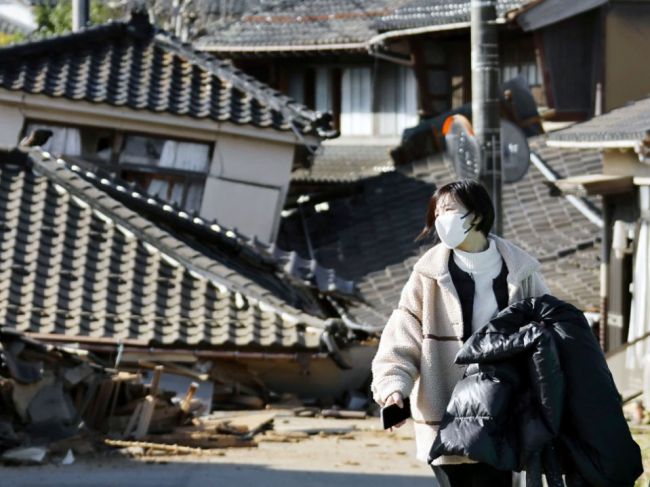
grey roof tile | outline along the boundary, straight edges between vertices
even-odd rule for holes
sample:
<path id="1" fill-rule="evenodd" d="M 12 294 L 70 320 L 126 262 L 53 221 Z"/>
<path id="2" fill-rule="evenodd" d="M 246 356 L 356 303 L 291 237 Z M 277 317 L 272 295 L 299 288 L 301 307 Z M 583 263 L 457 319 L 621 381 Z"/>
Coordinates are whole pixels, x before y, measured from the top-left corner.
<path id="1" fill-rule="evenodd" d="M 364 43 L 377 34 L 384 31 L 434 25 L 443 25 L 469 21 L 469 0 L 366 0 L 362 2 L 355 0 L 285 0 L 266 2 L 240 14 L 239 18 L 220 21 L 207 19 L 199 22 L 195 43 L 199 49 L 228 53 L 250 53 L 255 56 L 267 51 L 272 53 L 298 51 L 302 48 L 346 50 L 345 48 L 366 51 Z M 508 11 L 519 7 L 526 2 L 522 0 L 498 0 L 498 15 L 502 17 Z"/>
<path id="2" fill-rule="evenodd" d="M 585 122 L 575 124 L 565 129 L 550 133 L 548 139 L 550 144 L 561 143 L 568 145 L 599 147 L 608 144 L 626 146 L 633 146 L 642 141 L 650 130 L 650 97 L 627 104 L 600 116 L 595 117 Z"/>
<path id="3" fill-rule="evenodd" d="M 292 173 L 292 182 L 343 183 L 353 182 L 365 178 L 377 175 L 387 171 L 394 170 L 394 164 L 389 154 L 390 146 L 382 145 L 365 146 L 359 145 L 323 145 L 321 154 L 317 154 L 311 167 L 307 169 L 301 168 Z"/>
<path id="4" fill-rule="evenodd" d="M 404 29 L 428 26 L 456 24 L 470 21 L 470 0 L 409 0 L 390 13 L 377 19 L 373 24 L 374 28 L 382 31 Z M 526 4 L 528 0 L 496 0 L 497 18 L 503 18 L 509 11 L 517 9 Z"/>
<path id="5" fill-rule="evenodd" d="M 17 227 L 17 231 L 0 231 L 0 257 L 5 265 L 0 266 L 0 317 L 4 325 L 23 331 L 121 339 L 128 338 L 149 341 L 151 345 L 178 346 L 319 349 L 319 333 L 305 329 L 300 323 L 322 323 L 322 317 L 308 314 L 294 307 L 235 271 L 195 251 L 178 255 L 185 245 L 171 234 L 154 227 L 156 231 L 146 230 L 146 219 L 111 198 L 99 198 L 103 192 L 60 163 L 37 151 L 31 151 L 30 164 L 38 173 L 28 167 L 26 155 L 23 167 L 0 164 L 0 187 L 9 180 L 11 190 L 2 194 L 5 199 L 22 201 L 16 212 L 7 212 L 0 204 L 0 221 Z M 122 226 L 138 236 L 132 237 L 120 230 Z M 46 193 L 47 206 L 40 198 Z"/>
<path id="6" fill-rule="evenodd" d="M 206 32 L 195 41 L 199 49 L 217 49 L 221 47 L 233 48 L 257 46 L 260 52 L 266 47 L 277 46 L 293 47 L 300 46 L 337 46 L 356 45 L 356 49 L 363 49 L 362 43 L 374 35 L 377 31 L 371 26 L 374 20 L 391 12 L 402 1 L 388 0 L 366 0 L 362 2 L 351 0 L 286 0 L 266 2 L 246 12 L 239 19 L 222 21 L 202 22 L 202 31 Z"/>
<path id="7" fill-rule="evenodd" d="M 85 162 L 74 158 L 75 164 L 69 165 L 78 175 L 119 201 L 124 205 L 115 213 L 129 222 L 140 213 L 149 219 L 172 229 L 178 239 L 168 247 L 184 258 L 191 259 L 201 267 L 229 279 L 238 280 L 241 286 L 249 286 L 251 281 L 257 282 L 286 300 L 314 290 L 325 294 L 348 298 L 356 295 L 355 282 L 342 278 L 330 269 L 323 267 L 318 261 L 303 258 L 294 252 L 285 250 L 274 244 L 269 244 L 244 235 L 233 229 L 224 228 L 215 222 L 208 222 L 195 215 L 189 215 L 183 210 L 165 201 L 141 194 L 134 188 L 129 191 L 121 191 L 120 187 L 129 185 L 109 175 L 79 169 Z M 164 240 L 165 230 L 154 225 L 150 221 L 139 219 L 138 228 Z"/>
<path id="8" fill-rule="evenodd" d="M 198 52 L 167 33 L 150 25 L 145 14 L 134 13 L 130 21 L 116 21 L 70 34 L 20 44 L 0 49 L 0 87 L 10 90 L 130 108 L 140 110 L 243 124 L 285 131 L 297 130 L 303 133 L 327 137 L 335 136 L 329 115 L 310 110 L 233 67 L 232 64 Z"/>

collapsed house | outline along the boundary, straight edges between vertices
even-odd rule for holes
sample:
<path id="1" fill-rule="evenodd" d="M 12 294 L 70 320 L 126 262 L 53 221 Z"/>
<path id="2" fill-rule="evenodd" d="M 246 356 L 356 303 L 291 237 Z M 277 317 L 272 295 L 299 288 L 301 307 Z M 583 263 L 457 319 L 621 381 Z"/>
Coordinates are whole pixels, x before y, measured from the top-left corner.
<path id="1" fill-rule="evenodd" d="M 145 13 L 135 11 L 128 20 L 110 22 L 77 32 L 0 48 L 0 145 L 12 147 L 38 129 L 52 131 L 52 137 L 42 146 L 52 154 L 83 158 L 89 164 L 137 186 L 143 191 L 175 204 L 185 210 L 268 243 L 274 242 L 292 169 L 309 166 L 312 155 L 323 140 L 337 135 L 329 116 L 310 110 L 237 69 L 230 63 L 196 51 L 176 38 L 150 24 Z"/>
<path id="2" fill-rule="evenodd" d="M 79 456 L 114 454 L 131 457 L 170 455 L 223 455 L 223 448 L 256 447 L 259 441 L 299 441 L 314 431 L 275 431 L 273 420 L 282 410 L 264 411 L 236 417 L 205 415 L 210 406 L 195 396 L 200 385 L 193 382 L 181 397 L 161 386 L 165 372 L 175 375 L 188 372 L 177 368 L 167 370 L 157 365 L 150 384 L 145 384 L 141 374 L 121 371 L 108 367 L 97 356 L 82 349 L 66 345 L 51 345 L 33 339 L 13 330 L 1 329 L 0 337 L 0 463 L 14 465 L 36 465 L 46 463 L 69 465 Z M 323 417 L 365 417 L 365 412 L 349 410 L 345 416 L 341 411 L 322 410 Z M 315 408 L 294 407 L 293 412 L 316 414 Z"/>
<path id="3" fill-rule="evenodd" d="M 211 384 L 214 401 L 223 407 L 260 407 L 278 392 L 294 392 L 305 398 L 341 398 L 368 385 L 370 362 L 380 333 L 416 259 L 427 249 L 412 242 L 421 229 L 428 196 L 440 185 L 456 178 L 451 167 L 437 155 L 398 166 L 388 158 L 387 147 L 397 142 L 402 129 L 415 123 L 417 79 L 410 68 L 382 64 L 376 97 L 392 104 L 377 118 L 370 97 L 354 98 L 353 92 L 369 93 L 372 58 L 363 39 L 355 44 L 289 46 L 282 52 L 271 44 L 262 62 L 273 69 L 294 65 L 308 51 L 316 52 L 323 64 L 342 53 L 350 54 L 350 66 L 288 76 L 286 89 L 305 104 L 325 99 L 324 109 L 334 108 L 334 116 L 311 110 L 221 60 L 195 50 L 137 16 L 67 35 L 0 50 L 0 120 L 4 126 L 0 139 L 7 149 L 1 156 L 3 272 L 0 314 L 3 324 L 50 343 L 74 343 L 101 356 L 115 366 L 139 369 L 162 363 Z M 504 192 L 504 235 L 540 259 L 544 276 L 553 293 L 591 314 L 598 310 L 598 239 L 593 232 L 603 223 L 598 201 L 588 197 L 551 198 L 545 183 L 567 176 L 601 171 L 600 154 L 550 149 L 538 138 L 530 140 L 535 156 L 527 176 Z M 52 131 L 52 138 L 27 154 L 10 148 L 39 129 Z M 337 126 L 349 140 L 317 151 L 322 142 L 337 136 Z M 445 104 L 465 103 L 469 93 L 463 88 L 461 97 L 445 91 Z M 289 57 L 291 63 L 276 63 L 275 55 Z M 445 79 L 452 77 L 458 66 L 445 69 Z M 383 89 L 405 97 L 382 97 Z"/>
<path id="4" fill-rule="evenodd" d="M 324 159 L 314 165 L 311 178 L 306 172 L 298 173 L 293 184 L 302 191 L 309 190 L 309 198 L 304 198 L 285 213 L 278 243 L 315 259 L 334 270 L 340 275 L 356 282 L 365 301 L 351 304 L 347 311 L 353 320 L 379 326 L 386 322 L 415 262 L 430 246 L 432 242 L 413 243 L 422 228 L 428 201 L 436 187 L 457 179 L 451 164 L 441 156 L 434 156 L 368 177 L 359 177 L 378 161 L 371 151 L 365 158 L 357 152 L 347 159 L 348 164 L 330 162 Z M 504 236 L 534 255 L 542 265 L 541 272 L 554 295 L 573 304 L 585 312 L 592 323 L 598 320 L 599 300 L 598 282 L 600 238 L 597 231 L 602 224 L 600 201 L 592 196 L 554 198 L 545 183 L 569 176 L 599 173 L 602 168 L 602 156 L 596 151 L 561 150 L 547 147 L 543 136 L 530 139 L 533 163 L 521 181 L 503 187 Z"/>
<path id="5" fill-rule="evenodd" d="M 338 135 L 329 116 L 306 108 L 225 62 L 199 52 L 149 23 L 146 15 L 135 11 L 129 20 L 112 22 L 72 33 L 0 49 L 0 122 L 2 126 L 3 231 L 2 236 L 6 277 L 0 313 L 3 325 L 53 343 L 74 343 L 111 359 L 114 365 L 172 362 L 193 368 L 202 378 L 209 369 L 216 402 L 261 408 L 272 392 L 295 392 L 304 397 L 333 399 L 369 381 L 369 363 L 374 349 L 364 341 L 378 330 L 349 320 L 343 311 L 350 301 L 360 300 L 356 286 L 316 261 L 279 248 L 275 242 L 293 170 L 308 167 L 321 141 Z M 26 154 L 11 150 L 21 139 L 25 145 L 43 147 Z"/>
<path id="6" fill-rule="evenodd" d="M 104 434 L 141 438 L 151 434 L 168 432 L 190 420 L 194 412 L 203 407 L 192 399 L 197 387 L 190 388 L 182 403 L 173 403 L 171 394 L 158 391 L 158 386 L 162 370 L 158 370 L 155 379 L 149 387 L 144 385 L 139 374 L 124 373 L 104 366 L 86 351 L 71 347 L 50 345 L 27 337 L 15 331 L 2 328 L 0 335 L 0 462 L 41 464 L 49 455 L 66 454 L 58 460 L 66 465 L 74 461 L 74 453 L 91 453 L 95 448 L 93 436 Z"/>
<path id="7" fill-rule="evenodd" d="M 18 150 L 2 153 L 0 209 L 2 258 L 4 273 L 0 315 L 4 326 L 48 342 L 75 343 L 106 358 L 116 366 L 171 362 L 203 370 L 214 383 L 216 400 L 252 407 L 263 407 L 270 391 L 293 392 L 309 397 L 339 397 L 347 390 L 361 387 L 369 376 L 368 364 L 374 348 L 363 343 L 368 331 L 352 331 L 336 313 L 336 307 L 355 297 L 336 289 L 350 287 L 331 271 L 276 248 L 249 241 L 154 198 L 35 148 L 27 153 Z M 327 275 L 329 289 L 320 290 L 315 276 Z"/>

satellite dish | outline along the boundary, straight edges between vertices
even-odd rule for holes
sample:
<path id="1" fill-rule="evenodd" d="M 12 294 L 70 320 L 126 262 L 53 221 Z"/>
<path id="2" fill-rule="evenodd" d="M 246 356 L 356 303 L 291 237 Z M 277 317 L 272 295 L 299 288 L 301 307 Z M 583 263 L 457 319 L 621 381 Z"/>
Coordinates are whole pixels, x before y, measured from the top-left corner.
<path id="1" fill-rule="evenodd" d="M 470 120 L 462 115 L 456 114 L 447 118 L 443 126 L 443 132 L 445 136 L 446 150 L 445 155 L 451 162 L 457 177 L 461 179 L 475 179 L 479 178 L 480 160 L 480 147 L 474 135 Z M 503 182 L 508 183 L 513 183 L 522 179 L 527 172 L 530 162 L 530 152 L 526 137 L 520 128 L 508 120 L 501 120 L 501 162 Z"/>
<path id="2" fill-rule="evenodd" d="M 480 155 L 480 147 L 474 135 L 471 123 L 464 115 L 456 114 L 446 118 L 442 131 L 445 137 L 446 149 L 445 155 L 451 162 L 457 177 L 461 179 L 476 179 L 479 173 Z"/>
<path id="3" fill-rule="evenodd" d="M 518 126 L 507 120 L 501 119 L 501 165 L 504 183 L 513 183 L 521 180 L 525 175 L 530 164 L 530 151 L 526 136 Z"/>

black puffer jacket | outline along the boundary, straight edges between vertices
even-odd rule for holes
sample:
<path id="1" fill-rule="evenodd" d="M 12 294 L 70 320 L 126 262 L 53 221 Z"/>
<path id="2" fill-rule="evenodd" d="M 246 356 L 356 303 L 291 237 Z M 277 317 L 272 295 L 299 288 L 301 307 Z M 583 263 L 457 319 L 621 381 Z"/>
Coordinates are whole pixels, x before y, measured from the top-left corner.
<path id="1" fill-rule="evenodd" d="M 617 390 L 601 349 L 582 312 L 570 304 L 545 293 L 544 296 L 520 300 L 504 309 L 484 327 L 469 338 L 456 356 L 456 364 L 469 364 L 463 377 L 456 386 L 429 456 L 430 462 L 442 455 L 463 455 L 503 470 L 527 471 L 528 485 L 541 485 L 541 473 L 544 469 L 549 485 L 563 485 L 560 472 L 565 473 L 568 486 L 631 487 L 643 471 L 640 449 L 632 438 L 621 409 L 621 397 Z"/>

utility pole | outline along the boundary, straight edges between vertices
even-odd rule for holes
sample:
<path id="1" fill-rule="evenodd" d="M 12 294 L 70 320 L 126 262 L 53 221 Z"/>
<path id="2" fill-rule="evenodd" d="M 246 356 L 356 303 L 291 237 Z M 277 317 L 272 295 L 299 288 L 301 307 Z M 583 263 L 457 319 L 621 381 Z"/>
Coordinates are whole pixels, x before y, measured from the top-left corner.
<path id="1" fill-rule="evenodd" d="M 471 0 L 471 56 L 472 78 L 472 123 L 475 135 L 481 149 L 481 160 L 479 174 L 479 180 L 489 193 L 495 209 L 495 219 L 493 232 L 502 237 L 502 188 L 500 122 L 499 79 L 498 36 L 496 20 L 496 0 Z"/>
<path id="2" fill-rule="evenodd" d="M 89 0 L 73 0 L 72 9 L 72 28 L 73 32 L 79 31 L 87 27 L 89 20 L 90 13 L 89 10 Z"/>

